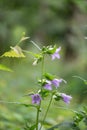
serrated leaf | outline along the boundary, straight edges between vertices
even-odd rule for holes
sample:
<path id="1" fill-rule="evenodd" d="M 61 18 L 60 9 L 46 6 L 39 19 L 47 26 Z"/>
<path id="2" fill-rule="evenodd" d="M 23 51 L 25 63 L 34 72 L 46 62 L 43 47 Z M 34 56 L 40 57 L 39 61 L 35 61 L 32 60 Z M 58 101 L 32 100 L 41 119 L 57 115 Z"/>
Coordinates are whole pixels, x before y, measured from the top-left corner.
<path id="1" fill-rule="evenodd" d="M 11 57 L 22 58 L 20 57 L 24 58 L 26 56 L 22 53 L 22 49 L 18 46 L 14 46 L 16 47 L 9 47 L 12 49 L 9 51 L 4 53 L 1 57 Z"/>
<path id="2" fill-rule="evenodd" d="M 0 70 L 6 71 L 13 72 L 11 69 L 6 66 L 2 64 L 0 64 Z"/>

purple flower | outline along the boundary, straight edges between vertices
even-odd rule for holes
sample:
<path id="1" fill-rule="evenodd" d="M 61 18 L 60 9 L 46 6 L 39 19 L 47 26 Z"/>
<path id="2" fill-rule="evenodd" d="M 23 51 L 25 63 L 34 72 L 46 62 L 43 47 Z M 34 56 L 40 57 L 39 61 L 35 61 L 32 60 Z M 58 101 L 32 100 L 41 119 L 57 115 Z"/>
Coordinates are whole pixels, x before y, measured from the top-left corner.
<path id="1" fill-rule="evenodd" d="M 32 96 L 31 94 L 32 100 L 32 104 L 39 104 L 41 100 L 41 96 L 38 94 L 33 94 Z"/>
<path id="2" fill-rule="evenodd" d="M 52 60 L 56 59 L 54 58 L 60 59 L 59 50 L 60 52 L 61 48 L 62 47 L 57 48 L 55 52 L 53 52 L 55 53 L 50 56 L 52 56 Z"/>
<path id="3" fill-rule="evenodd" d="M 52 83 L 56 88 L 59 87 L 59 86 L 62 81 L 62 79 L 54 79 L 51 81 Z"/>
<path id="4" fill-rule="evenodd" d="M 46 80 L 46 85 L 45 83 L 44 88 L 48 90 L 52 90 L 52 88 L 51 83 L 52 85 L 51 81 Z"/>
<path id="5" fill-rule="evenodd" d="M 63 93 L 62 92 L 61 97 L 62 97 L 64 102 L 68 104 L 69 104 L 71 99 L 72 99 L 72 97 Z"/>

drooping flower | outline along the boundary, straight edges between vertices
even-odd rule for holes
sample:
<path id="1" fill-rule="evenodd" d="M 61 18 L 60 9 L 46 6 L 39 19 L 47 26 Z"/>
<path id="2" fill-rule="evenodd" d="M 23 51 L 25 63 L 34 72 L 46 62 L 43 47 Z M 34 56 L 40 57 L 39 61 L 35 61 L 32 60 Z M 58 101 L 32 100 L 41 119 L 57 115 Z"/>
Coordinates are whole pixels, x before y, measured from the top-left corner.
<path id="1" fill-rule="evenodd" d="M 59 50 L 60 52 L 61 48 L 62 47 L 57 48 L 55 52 L 50 56 L 52 56 L 52 60 L 56 59 L 54 58 L 60 59 Z"/>
<path id="2" fill-rule="evenodd" d="M 52 83 L 56 88 L 59 87 L 59 86 L 62 81 L 62 79 L 54 79 L 51 81 Z"/>
<path id="3" fill-rule="evenodd" d="M 68 104 L 71 102 L 69 101 L 73 98 L 71 96 L 67 95 L 64 93 L 62 93 L 61 96 L 62 97 L 64 102 Z"/>
<path id="4" fill-rule="evenodd" d="M 31 94 L 32 100 L 32 104 L 39 104 L 41 100 L 41 96 L 38 94 L 33 94 L 32 96 Z"/>
<path id="5" fill-rule="evenodd" d="M 51 81 L 47 80 L 46 81 L 46 85 L 45 83 L 44 88 L 48 90 L 52 90 L 52 86 L 50 85 L 52 85 Z"/>

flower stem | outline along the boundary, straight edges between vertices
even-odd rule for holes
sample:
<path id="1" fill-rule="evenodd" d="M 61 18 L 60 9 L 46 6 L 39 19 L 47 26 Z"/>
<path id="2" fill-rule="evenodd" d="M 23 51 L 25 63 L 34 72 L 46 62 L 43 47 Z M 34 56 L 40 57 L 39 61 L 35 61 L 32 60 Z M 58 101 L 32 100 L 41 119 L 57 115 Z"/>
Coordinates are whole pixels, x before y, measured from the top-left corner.
<path id="1" fill-rule="evenodd" d="M 50 100 L 46 111 L 43 119 L 39 130 L 41 130 L 43 124 L 45 120 L 49 110 L 52 100 L 53 95 L 52 93 Z"/>
<path id="2" fill-rule="evenodd" d="M 22 49 L 22 52 L 24 52 L 28 54 L 31 54 L 33 57 L 35 54 L 35 53 L 25 50 Z"/>
<path id="3" fill-rule="evenodd" d="M 42 72 L 41 77 L 43 80 L 44 70 L 44 56 L 43 54 L 42 65 Z"/>
<path id="4" fill-rule="evenodd" d="M 39 119 L 39 115 L 41 103 L 41 101 L 39 105 L 37 108 L 37 112 L 36 123 L 36 130 L 38 130 Z"/>
<path id="5" fill-rule="evenodd" d="M 36 123 L 36 130 L 38 130 L 39 118 L 40 109 L 41 105 L 41 101 L 39 105 L 37 108 L 37 112 Z M 41 74 L 41 79 L 43 79 L 44 69 L 44 55 L 42 61 Z M 42 89 L 42 88 L 41 87 L 41 89 Z"/>

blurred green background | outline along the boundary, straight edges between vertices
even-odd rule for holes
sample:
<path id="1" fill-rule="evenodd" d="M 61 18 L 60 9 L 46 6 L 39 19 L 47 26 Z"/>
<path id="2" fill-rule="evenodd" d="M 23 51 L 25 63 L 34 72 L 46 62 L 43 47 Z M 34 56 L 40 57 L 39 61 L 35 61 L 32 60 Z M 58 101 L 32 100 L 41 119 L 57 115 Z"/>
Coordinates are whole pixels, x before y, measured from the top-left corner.
<path id="1" fill-rule="evenodd" d="M 31 40 L 35 41 L 41 48 L 44 45 L 52 45 L 56 44 L 62 47 L 61 55 L 61 59 L 52 62 L 48 56 L 45 61 L 46 63 L 46 70 L 51 73 L 59 76 L 63 78 L 67 81 L 67 85 L 61 86 L 60 91 L 62 91 L 73 96 L 73 99 L 70 105 L 68 106 L 71 109 L 80 109 L 82 105 L 87 105 L 87 85 L 83 81 L 78 78 L 72 76 L 80 76 L 87 80 L 87 41 L 85 37 L 87 36 L 87 0 L 0 0 L 0 56 L 6 51 L 8 51 L 10 46 L 15 46 L 18 41 L 19 41 L 21 37 L 23 32 L 26 32 L 26 36 L 30 36 L 30 39 L 25 41 L 21 46 L 24 49 L 29 50 L 34 52 L 38 52 L 37 48 L 29 41 Z M 32 66 L 33 59 L 31 55 L 28 55 L 26 59 L 8 58 L 1 58 L 1 62 L 9 67 L 15 71 L 12 73 L 0 71 L 0 100 L 7 101 L 12 101 L 31 102 L 31 98 L 23 97 L 23 95 L 31 91 L 38 89 L 37 82 L 37 78 L 40 77 L 40 71 L 41 63 L 37 66 Z M 0 103 L 0 130 L 22 130 L 26 121 L 28 120 L 31 123 L 35 121 L 35 115 L 36 111 L 16 104 L 12 104 Z M 71 111 L 65 112 L 67 111 L 56 108 L 60 106 L 68 107 L 64 103 L 60 102 L 57 105 L 54 101 L 52 106 L 48 115 L 47 120 L 48 124 L 57 124 L 63 120 L 70 119 L 73 114 Z M 45 108 L 43 104 L 44 110 Z M 32 115 L 32 120 L 31 118 Z"/>

